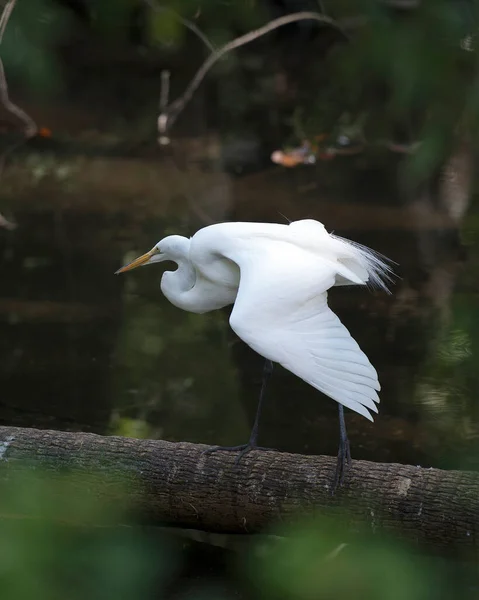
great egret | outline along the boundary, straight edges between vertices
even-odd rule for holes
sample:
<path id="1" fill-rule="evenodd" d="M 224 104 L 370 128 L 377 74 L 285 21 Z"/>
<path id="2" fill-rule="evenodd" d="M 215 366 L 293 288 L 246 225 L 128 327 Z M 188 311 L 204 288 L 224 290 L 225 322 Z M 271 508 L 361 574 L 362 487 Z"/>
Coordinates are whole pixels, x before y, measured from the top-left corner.
<path id="1" fill-rule="evenodd" d="M 332 490 L 342 483 L 345 471 L 351 460 L 343 410 L 344 406 L 373 421 L 370 411 L 377 412 L 379 384 L 376 371 L 349 332 L 327 305 L 327 291 L 334 286 L 370 284 L 387 291 L 392 272 L 386 258 L 364 246 L 329 233 L 320 222 L 310 219 L 284 224 L 235 222 L 215 224 L 201 229 L 190 239 L 176 235 L 165 237 L 148 252 L 116 272 L 122 273 L 141 266 L 169 260 L 177 263 L 177 270 L 164 272 L 161 281 L 161 290 L 168 300 L 178 308 L 196 313 L 203 313 L 234 304 L 229 321 L 234 332 L 254 350 L 266 359 L 263 381 L 255 421 L 248 444 L 241 446 L 209 449 L 207 453 L 219 449 L 240 451 L 238 459 L 257 446 L 258 424 L 268 379 L 276 362 L 339 403 L 340 441 L 337 466 Z"/>

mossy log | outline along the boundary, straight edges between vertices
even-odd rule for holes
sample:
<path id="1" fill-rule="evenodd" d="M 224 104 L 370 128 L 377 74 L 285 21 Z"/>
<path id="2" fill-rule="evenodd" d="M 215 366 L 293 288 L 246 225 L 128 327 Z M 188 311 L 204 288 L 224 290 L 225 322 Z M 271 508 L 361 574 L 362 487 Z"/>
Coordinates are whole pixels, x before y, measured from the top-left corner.
<path id="1" fill-rule="evenodd" d="M 253 451 L 235 466 L 236 453 L 217 452 L 210 455 L 201 454 L 206 446 L 198 444 L 101 436 L 94 434 L 7 427 L 0 428 L 0 478 L 22 469 L 25 462 L 55 474 L 66 469 L 82 472 L 106 472 L 121 478 L 126 485 L 127 502 L 151 523 L 226 533 L 251 533 L 263 531 L 274 523 L 281 523 L 300 514 L 315 511 L 327 514 L 345 509 L 345 517 L 353 528 L 360 524 L 368 526 L 375 532 L 393 532 L 423 547 L 443 553 L 477 558 L 479 534 L 479 473 L 437 469 L 406 465 L 354 461 L 343 486 L 332 497 L 329 488 L 336 462 L 334 457 Z"/>

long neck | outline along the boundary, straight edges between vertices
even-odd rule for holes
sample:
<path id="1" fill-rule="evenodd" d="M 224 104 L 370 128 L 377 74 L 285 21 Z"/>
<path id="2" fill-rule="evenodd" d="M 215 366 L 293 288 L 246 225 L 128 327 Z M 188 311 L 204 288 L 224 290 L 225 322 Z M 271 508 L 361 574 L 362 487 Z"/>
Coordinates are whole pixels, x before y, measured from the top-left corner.
<path id="1" fill-rule="evenodd" d="M 190 261 L 181 259 L 176 261 L 179 268 L 175 271 L 168 271 L 164 273 L 161 282 L 161 288 L 164 295 L 172 304 L 181 309 L 190 312 L 201 314 L 227 306 L 234 303 L 237 292 L 236 288 L 225 286 L 220 286 L 198 275 L 196 270 Z"/>
<path id="2" fill-rule="evenodd" d="M 161 281 L 161 289 L 166 298 L 174 305 L 181 309 L 191 311 L 191 293 L 195 285 L 197 278 L 197 274 L 191 262 L 186 259 L 175 259 L 179 267 L 174 271 L 166 271 L 163 275 Z"/>

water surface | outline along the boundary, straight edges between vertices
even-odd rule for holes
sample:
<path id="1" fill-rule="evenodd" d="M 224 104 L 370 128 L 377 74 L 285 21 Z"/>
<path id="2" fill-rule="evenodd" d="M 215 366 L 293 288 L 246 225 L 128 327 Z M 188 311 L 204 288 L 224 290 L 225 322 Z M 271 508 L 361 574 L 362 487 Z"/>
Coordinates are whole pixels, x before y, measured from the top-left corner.
<path id="1" fill-rule="evenodd" d="M 443 467 L 477 468 L 479 434 L 478 373 L 479 347 L 478 218 L 472 201 L 458 220 L 450 217 L 434 196 L 422 192 L 408 197 L 399 194 L 394 167 L 379 172 L 358 160 L 346 159 L 291 171 L 271 166 L 240 176 L 226 172 L 218 161 L 201 165 L 186 160 L 181 169 L 167 157 L 90 159 L 80 156 L 38 155 L 21 159 L 5 173 L 4 190 L 15 197 L 15 216 L 20 226 L 13 232 L 0 230 L 0 345 L 3 358 L 0 367 L 0 423 L 20 426 L 63 429 L 218 444 L 234 444 L 246 441 L 254 416 L 262 372 L 262 359 L 242 343 L 228 327 L 228 309 L 204 315 L 189 314 L 176 309 L 163 298 L 158 287 L 164 266 L 152 266 L 118 277 L 112 275 L 119 266 L 169 233 L 191 234 L 208 223 L 229 220 L 282 222 L 286 219 L 315 218 L 339 234 L 368 245 L 397 261 L 399 277 L 390 295 L 351 287 L 331 291 L 331 304 L 378 370 L 382 386 L 380 412 L 374 424 L 347 410 L 347 420 L 354 457 Z M 337 443 L 337 405 L 278 366 L 274 373 L 260 428 L 260 444 L 294 452 L 335 454 Z M 33 161 L 47 163 L 46 174 L 36 179 L 31 174 Z"/>

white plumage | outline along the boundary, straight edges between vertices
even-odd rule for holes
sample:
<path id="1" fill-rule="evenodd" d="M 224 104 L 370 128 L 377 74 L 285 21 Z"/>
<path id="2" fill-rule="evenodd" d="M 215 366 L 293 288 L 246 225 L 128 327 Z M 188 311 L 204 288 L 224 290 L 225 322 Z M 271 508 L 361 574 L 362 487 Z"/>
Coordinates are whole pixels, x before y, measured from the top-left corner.
<path id="1" fill-rule="evenodd" d="M 178 264 L 178 270 L 165 272 L 160 285 L 164 294 L 176 307 L 202 314 L 234 303 L 230 318 L 231 327 L 241 339 L 262 356 L 281 365 L 314 387 L 346 407 L 373 421 L 370 411 L 377 412 L 379 383 L 376 371 L 349 332 L 327 305 L 327 290 L 336 285 L 370 285 L 386 290 L 392 273 L 385 258 L 366 247 L 328 233 L 322 224 L 314 220 L 303 220 L 285 224 L 243 223 L 222 223 L 203 228 L 190 239 L 179 236 L 169 236 L 160 241 L 152 250 L 118 271 L 122 272 L 139 266 L 171 259 Z"/>

